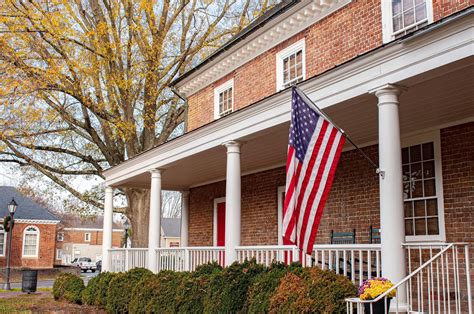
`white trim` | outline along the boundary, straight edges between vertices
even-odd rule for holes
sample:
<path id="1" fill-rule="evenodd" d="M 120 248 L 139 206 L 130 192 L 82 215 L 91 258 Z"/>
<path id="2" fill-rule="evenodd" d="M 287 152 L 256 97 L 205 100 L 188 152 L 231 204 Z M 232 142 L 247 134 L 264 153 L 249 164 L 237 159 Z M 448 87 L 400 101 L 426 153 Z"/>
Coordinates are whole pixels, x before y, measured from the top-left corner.
<path id="1" fill-rule="evenodd" d="M 32 225 L 28 225 L 23 231 L 22 253 L 22 257 L 29 258 L 37 258 L 39 253 L 40 235 L 40 229 L 36 226 Z M 36 231 L 36 248 L 35 255 L 26 255 L 25 252 L 25 244 L 26 234 L 29 233 L 28 229 L 30 228 L 34 228 Z"/>
<path id="2" fill-rule="evenodd" d="M 286 191 L 286 187 L 284 186 L 278 186 L 277 189 L 277 205 L 278 233 L 278 245 L 283 245 L 282 232 L 282 228 L 283 210 L 284 199 L 280 196 Z"/>
<path id="3" fill-rule="evenodd" d="M 33 224 L 57 224 L 61 222 L 58 220 L 49 220 L 31 219 L 21 219 L 15 218 L 15 223 Z"/>
<path id="4" fill-rule="evenodd" d="M 91 242 L 91 238 L 92 234 L 89 232 L 85 232 L 84 235 L 84 242 Z"/>
<path id="5" fill-rule="evenodd" d="M 232 78 L 214 89 L 214 119 L 218 119 L 228 114 L 228 112 L 222 113 L 220 113 L 219 94 L 231 88 L 232 89 L 232 93 L 231 97 L 232 103 L 230 112 L 234 112 L 234 91 L 235 93 L 234 84 L 234 79 Z"/>
<path id="6" fill-rule="evenodd" d="M 415 136 L 402 138 L 401 143 L 402 148 L 403 148 L 428 142 L 433 142 L 434 148 L 435 174 L 436 192 L 438 211 L 439 235 L 411 236 L 406 236 L 405 238 L 406 242 L 423 242 L 438 241 L 442 242 L 446 241 L 445 226 L 444 204 L 443 187 L 443 181 L 441 153 L 441 147 L 440 130 L 439 130 L 419 134 Z"/>
<path id="7" fill-rule="evenodd" d="M 425 21 L 414 24 L 395 33 L 393 32 L 392 5 L 392 0 L 381 0 L 382 21 L 383 43 L 387 43 L 395 39 L 396 34 L 407 30 L 418 25 L 426 22 L 429 24 L 433 23 L 434 19 L 433 14 L 433 7 L 432 0 L 425 0 L 426 6 L 426 17 Z"/>
<path id="8" fill-rule="evenodd" d="M 306 78 L 305 45 L 305 37 L 286 48 L 276 54 L 276 92 L 284 89 L 283 84 L 284 84 L 283 79 L 283 63 L 284 59 L 296 53 L 301 50 L 302 52 L 302 76 L 303 74 L 302 80 L 305 80 Z"/>
<path id="9" fill-rule="evenodd" d="M 301 32 L 310 26 L 320 21 L 341 8 L 352 2 L 352 0 L 336 0 L 310 1 L 306 0 L 296 4 L 278 17 L 272 19 L 260 27 L 260 29 L 249 35 L 246 39 L 241 41 L 224 52 L 205 65 L 176 84 L 179 91 L 187 96 L 189 96 L 209 85 L 210 81 L 216 81 L 260 55 L 268 51 L 277 45 Z"/>
<path id="10" fill-rule="evenodd" d="M 222 197 L 218 198 L 215 198 L 213 204 L 213 246 L 217 246 L 217 205 L 220 203 L 225 203 L 226 199 L 226 197 Z"/>
<path id="11" fill-rule="evenodd" d="M 429 31 L 401 44 L 393 43 L 348 63 L 342 65 L 333 70 L 300 84 L 302 90 L 323 109 L 362 95 L 384 83 L 396 83 L 406 79 L 416 77 L 420 74 L 472 56 L 474 51 L 473 26 L 469 15 Z M 285 90 L 242 110 L 236 112 L 224 119 L 220 119 L 146 152 L 119 165 L 104 171 L 107 185 L 119 186 L 131 178 L 140 175 L 153 168 L 165 168 L 172 163 L 182 159 L 219 146 L 225 141 L 239 139 L 251 134 L 288 122 L 290 118 L 290 105 L 291 99 L 290 90 Z M 183 186 L 171 187 L 181 189 L 188 188 Z"/>
<path id="12" fill-rule="evenodd" d="M 68 231 L 98 231 L 103 232 L 103 229 L 101 228 L 63 228 L 63 230 Z M 114 229 L 111 231 L 116 232 L 123 232 L 126 230 L 124 229 Z"/>
<path id="13" fill-rule="evenodd" d="M 3 251 L 0 251 L 0 257 L 1 257 L 5 256 L 7 241 L 7 237 L 8 233 L 4 230 L 3 226 L 0 226 L 0 234 L 3 234 L 4 238 L 3 236 Z"/>

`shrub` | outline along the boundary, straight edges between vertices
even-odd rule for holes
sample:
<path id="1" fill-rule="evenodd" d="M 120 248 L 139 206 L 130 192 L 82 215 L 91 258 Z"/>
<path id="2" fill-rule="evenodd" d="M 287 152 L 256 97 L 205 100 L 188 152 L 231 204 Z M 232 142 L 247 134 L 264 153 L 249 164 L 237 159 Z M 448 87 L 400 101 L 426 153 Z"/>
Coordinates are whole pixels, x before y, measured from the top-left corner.
<path id="1" fill-rule="evenodd" d="M 271 313 L 302 312 L 327 313 L 344 313 L 346 310 L 344 299 L 356 295 L 357 291 L 356 287 L 345 277 L 328 270 L 323 270 L 316 268 L 306 269 L 302 270 L 299 275 L 288 273 L 281 279 L 280 284 L 273 295 L 270 300 L 270 307 L 269 309 Z"/>
<path id="2" fill-rule="evenodd" d="M 281 278 L 289 272 L 297 273 L 302 271 L 301 264 L 293 264 L 289 267 L 283 263 L 274 263 L 265 271 L 257 276 L 254 281 L 248 292 L 246 310 L 251 313 L 267 313 L 270 305 L 270 298 L 278 287 L 280 283 Z"/>
<path id="3" fill-rule="evenodd" d="M 191 273 L 187 276 L 182 278 L 176 297 L 176 309 L 178 313 L 200 313 L 204 312 L 204 299 L 207 293 L 211 276 L 222 271 L 222 267 L 218 264 L 214 262 L 197 267 L 195 271 Z"/>
<path id="4" fill-rule="evenodd" d="M 79 277 L 75 275 L 69 273 L 65 273 L 58 276 L 53 285 L 53 295 L 55 300 L 65 300 L 74 303 L 81 304 L 81 296 L 84 289 L 84 285 L 83 280 Z"/>
<path id="5" fill-rule="evenodd" d="M 156 275 L 146 276 L 142 278 L 133 290 L 129 306 L 130 313 L 172 313 L 176 312 L 176 296 L 182 279 L 189 275 L 186 273 L 181 273 L 170 271 L 162 271 Z"/>
<path id="6" fill-rule="evenodd" d="M 254 261 L 245 261 L 244 263 L 240 264 L 236 262 L 226 268 L 221 272 L 217 272 L 211 275 L 207 293 L 204 302 L 204 311 L 208 313 L 234 313 L 242 311 L 244 309 L 246 302 L 248 289 L 257 275 L 263 272 L 265 268 L 264 266 L 258 264 Z"/>
<path id="7" fill-rule="evenodd" d="M 107 272 L 103 272 L 91 279 L 82 294 L 82 301 L 84 304 L 97 306 L 101 308 L 105 308 L 107 304 L 107 297 L 109 284 L 112 279 L 118 274 L 116 273 Z"/>
<path id="8" fill-rule="evenodd" d="M 136 285 L 143 277 L 152 275 L 152 272 L 146 269 L 142 268 L 136 268 L 124 273 L 119 273 L 113 276 L 109 283 L 108 288 L 106 300 L 107 300 L 106 308 L 109 313 L 124 313 L 128 312 L 128 307 L 132 293 L 131 293 Z"/>

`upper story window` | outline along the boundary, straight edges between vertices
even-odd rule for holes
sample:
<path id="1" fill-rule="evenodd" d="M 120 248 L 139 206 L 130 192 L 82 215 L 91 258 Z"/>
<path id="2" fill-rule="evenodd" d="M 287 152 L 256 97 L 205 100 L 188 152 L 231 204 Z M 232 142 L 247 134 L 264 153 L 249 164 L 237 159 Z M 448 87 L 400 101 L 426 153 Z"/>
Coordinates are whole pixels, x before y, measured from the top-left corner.
<path id="1" fill-rule="evenodd" d="M 84 241 L 86 242 L 90 242 L 91 240 L 91 233 L 85 233 L 84 236 Z"/>
<path id="2" fill-rule="evenodd" d="M 36 257 L 38 256 L 39 244 L 39 230 L 37 227 L 33 226 L 29 226 L 24 230 L 23 239 L 23 256 L 26 257 Z"/>
<path id="3" fill-rule="evenodd" d="M 286 48 L 278 53 L 276 57 L 277 71 L 277 91 L 284 89 L 304 80 L 305 78 L 305 43 L 304 39 L 303 39 Z"/>
<path id="4" fill-rule="evenodd" d="M 214 89 L 214 115 L 215 119 L 225 116 L 233 111 L 234 93 L 234 80 L 232 79 Z"/>
<path id="5" fill-rule="evenodd" d="M 3 226 L 0 226 L 0 256 L 4 256 L 5 254 L 6 241 L 7 235 L 3 228 Z"/>
<path id="6" fill-rule="evenodd" d="M 410 32 L 418 29 L 433 21 L 432 4 L 432 0 L 394 0 L 388 1 L 382 0 L 382 19 L 384 26 L 384 42 L 388 42 L 394 39 L 402 36 Z"/>
<path id="7" fill-rule="evenodd" d="M 62 232 L 58 232 L 57 237 L 57 241 L 64 241 L 64 233 Z"/>
<path id="8" fill-rule="evenodd" d="M 417 143 L 411 143 L 402 149 L 402 163 L 403 179 L 404 201 L 405 233 L 408 240 L 443 240 L 444 236 L 444 221 L 442 191 L 442 184 L 439 146 L 439 142 L 435 135 L 434 139 L 427 138 L 423 139 Z"/>

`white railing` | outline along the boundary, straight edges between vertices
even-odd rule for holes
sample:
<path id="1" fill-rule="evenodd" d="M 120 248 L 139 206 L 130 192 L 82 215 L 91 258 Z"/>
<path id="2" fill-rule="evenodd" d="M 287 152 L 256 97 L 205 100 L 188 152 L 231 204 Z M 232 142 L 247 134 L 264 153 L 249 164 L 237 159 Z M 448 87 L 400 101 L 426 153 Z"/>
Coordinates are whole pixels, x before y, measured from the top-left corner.
<path id="1" fill-rule="evenodd" d="M 373 314 L 375 306 L 379 306 L 387 314 L 390 302 L 388 295 L 395 289 L 397 296 L 391 301 L 390 312 L 429 313 L 473 313 L 471 283 L 469 245 L 465 243 L 449 244 L 425 243 L 423 244 L 403 244 L 406 249 L 408 271 L 409 275 L 383 294 L 373 300 L 363 301 L 357 298 L 346 299 L 348 313 L 354 313 L 354 309 L 359 313 L 369 312 Z"/>
<path id="2" fill-rule="evenodd" d="M 118 248 L 116 249 L 109 249 L 111 261 L 111 272 L 123 272 L 133 268 L 139 268 L 137 267 L 145 268 L 147 267 L 148 253 L 148 249 L 144 248 Z"/>
<path id="3" fill-rule="evenodd" d="M 194 271 L 198 266 L 209 263 L 215 262 L 224 267 L 225 260 L 224 259 L 224 247 L 181 247 L 179 248 L 158 248 L 155 250 L 157 255 L 157 262 L 156 269 L 159 271 L 163 270 L 184 271 Z"/>

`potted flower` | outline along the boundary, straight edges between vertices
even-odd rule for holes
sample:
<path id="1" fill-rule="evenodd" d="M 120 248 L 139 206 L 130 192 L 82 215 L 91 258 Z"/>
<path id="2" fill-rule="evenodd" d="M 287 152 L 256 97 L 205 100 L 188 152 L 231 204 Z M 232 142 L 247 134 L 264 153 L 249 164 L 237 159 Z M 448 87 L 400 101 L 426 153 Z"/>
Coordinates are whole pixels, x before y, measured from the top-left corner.
<path id="1" fill-rule="evenodd" d="M 384 293 L 388 290 L 393 287 L 393 283 L 386 278 L 379 277 L 381 278 L 374 278 L 363 281 L 363 282 L 359 288 L 358 292 L 360 300 L 371 300 L 375 299 L 379 296 Z M 372 303 L 372 314 L 381 314 L 389 312 L 391 298 L 395 297 L 396 292 L 394 288 L 387 296 L 387 307 L 385 312 L 385 302 L 384 298 L 383 298 L 376 302 Z M 365 311 L 366 313 L 370 313 L 370 303 L 364 303 Z"/>

